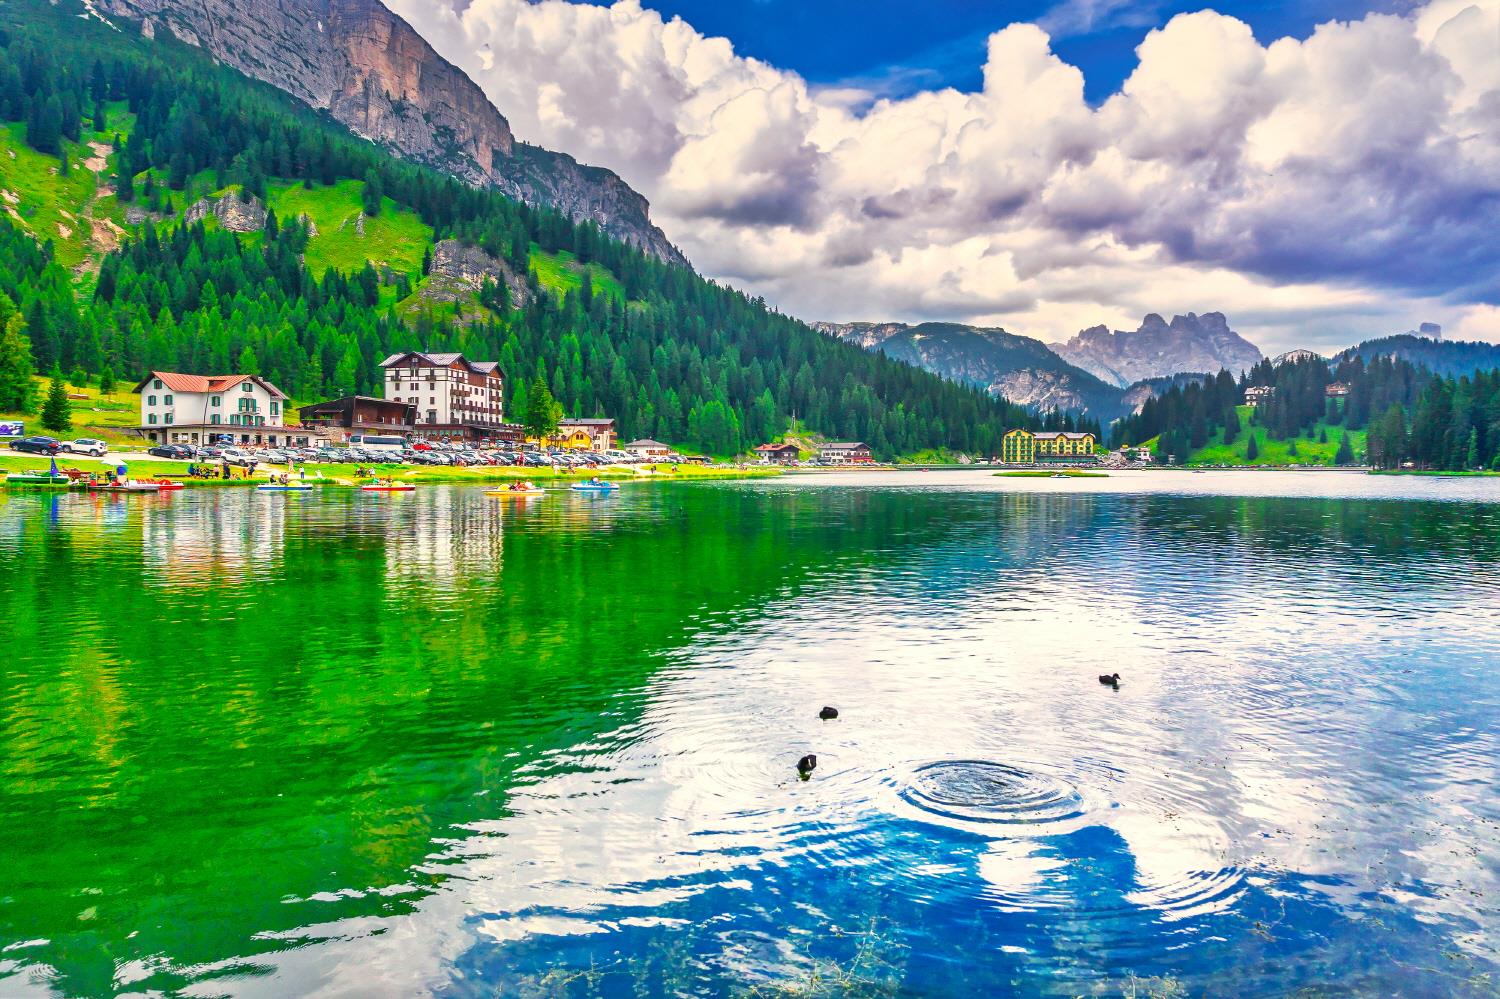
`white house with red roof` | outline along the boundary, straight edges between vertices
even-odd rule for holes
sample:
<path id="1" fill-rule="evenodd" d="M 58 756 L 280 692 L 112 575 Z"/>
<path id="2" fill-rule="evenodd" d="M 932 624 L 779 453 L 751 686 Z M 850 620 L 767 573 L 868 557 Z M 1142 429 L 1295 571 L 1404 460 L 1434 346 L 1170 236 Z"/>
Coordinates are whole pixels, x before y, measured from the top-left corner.
<path id="1" fill-rule="evenodd" d="M 140 432 L 154 443 L 201 444 L 227 434 L 235 443 L 272 445 L 304 442 L 307 435 L 297 428 L 290 439 L 284 421 L 287 395 L 266 379 L 259 376 L 239 374 L 210 376 L 152 371 L 133 388 L 140 398 Z"/>

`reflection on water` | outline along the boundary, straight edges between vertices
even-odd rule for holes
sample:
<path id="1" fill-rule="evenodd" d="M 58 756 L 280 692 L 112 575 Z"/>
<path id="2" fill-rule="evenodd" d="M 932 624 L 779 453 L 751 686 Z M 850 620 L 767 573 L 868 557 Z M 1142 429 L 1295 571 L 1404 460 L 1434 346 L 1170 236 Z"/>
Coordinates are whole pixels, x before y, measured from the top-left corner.
<path id="1" fill-rule="evenodd" d="M 1304 989 L 1363 995 L 1495 995 L 1499 836 L 1496 650 L 1500 631 L 1500 489 L 1343 476 L 1167 476 L 1059 482 L 934 475 L 928 480 L 846 477 L 632 488 L 604 501 L 561 495 L 525 504 L 449 487 L 384 498 L 341 492 L 277 497 L 222 490 L 101 503 L 85 496 L 9 497 L 0 503 L 0 582 L 13 638 L 0 692 L 0 995 L 109 995 L 123 990 L 245 995 L 715 994 L 846 985 L 853 994 L 1284 994 Z M 808 751 L 820 764 L 805 784 L 793 766 Z M 1211 494 L 1206 478 L 1261 495 Z M 1119 670 L 1118 691 L 1095 678 Z"/>

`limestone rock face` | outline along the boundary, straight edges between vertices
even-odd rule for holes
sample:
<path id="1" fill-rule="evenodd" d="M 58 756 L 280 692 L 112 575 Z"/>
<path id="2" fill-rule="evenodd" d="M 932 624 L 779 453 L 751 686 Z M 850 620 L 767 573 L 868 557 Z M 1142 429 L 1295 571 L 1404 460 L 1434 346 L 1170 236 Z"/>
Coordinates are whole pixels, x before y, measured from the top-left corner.
<path id="1" fill-rule="evenodd" d="M 479 247 L 466 245 L 455 239 L 441 240 L 434 246 L 428 279 L 423 287 L 422 296 L 433 301 L 451 301 L 478 291 L 488 279 L 507 288 L 511 305 L 524 308 L 529 302 L 530 293 L 524 279 L 514 273 L 506 263 L 492 256 Z"/>
<path id="2" fill-rule="evenodd" d="M 1169 325 L 1159 314 L 1148 314 L 1136 331 L 1112 331 L 1102 325 L 1085 329 L 1065 343 L 1055 345 L 1054 350 L 1067 361 L 1123 388 L 1139 381 L 1184 372 L 1216 372 L 1223 368 L 1237 375 L 1263 358 L 1261 351 L 1230 328 L 1222 312 L 1176 315 Z"/>
<path id="3" fill-rule="evenodd" d="M 188 206 L 184 214 L 185 224 L 193 224 L 211 216 L 215 217 L 226 230 L 239 233 L 258 232 L 265 228 L 267 213 L 264 203 L 253 197 L 247 202 L 241 201 L 238 196 L 232 194 L 217 198 L 203 198 Z"/>
<path id="4" fill-rule="evenodd" d="M 441 56 L 406 22 L 376 0 L 96 0 L 101 14 L 133 23 L 148 37 L 164 30 L 251 77 L 267 82 L 314 108 L 323 109 L 347 128 L 407 159 L 433 166 L 476 186 L 493 186 L 528 204 L 552 206 L 576 220 L 591 219 L 609 234 L 668 261 L 687 262 L 649 218 L 649 203 L 609 170 L 581 165 L 568 156 L 517 142 L 506 119 L 472 80 Z"/>

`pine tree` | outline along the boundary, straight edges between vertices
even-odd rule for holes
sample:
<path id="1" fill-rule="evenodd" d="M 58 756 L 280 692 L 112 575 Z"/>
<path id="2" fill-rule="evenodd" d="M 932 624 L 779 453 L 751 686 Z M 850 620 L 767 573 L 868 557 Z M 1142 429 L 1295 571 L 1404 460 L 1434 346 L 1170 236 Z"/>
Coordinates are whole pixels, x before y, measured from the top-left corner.
<path id="1" fill-rule="evenodd" d="M 0 412 L 30 413 L 35 409 L 36 393 L 30 341 L 25 334 L 23 317 L 7 297 L 0 293 Z"/>
<path id="2" fill-rule="evenodd" d="M 242 350 L 236 363 L 236 374 L 260 375 L 259 364 L 255 351 L 247 344 Z"/>
<path id="3" fill-rule="evenodd" d="M 1334 464 L 1341 466 L 1351 464 L 1356 460 L 1354 454 L 1350 441 L 1349 434 L 1346 430 L 1341 436 L 1340 443 L 1334 457 Z"/>
<path id="4" fill-rule="evenodd" d="M 1299 452 L 1297 446 L 1296 440 L 1292 439 L 1289 443 L 1287 453 L 1289 457 L 1294 458 L 1299 457 Z"/>
<path id="5" fill-rule="evenodd" d="M 80 366 L 75 366 L 68 378 L 68 382 L 71 386 L 81 389 L 88 385 L 89 379 L 87 372 Z"/>
<path id="6" fill-rule="evenodd" d="M 525 415 L 524 424 L 527 435 L 539 440 L 556 434 L 562 414 L 562 409 L 555 399 L 543 378 L 538 374 L 527 389 L 528 408 Z"/>
<path id="7" fill-rule="evenodd" d="M 107 397 L 113 393 L 116 379 L 113 368 L 106 364 L 99 374 L 98 385 L 100 394 Z"/>
<path id="8" fill-rule="evenodd" d="M 49 375 L 50 384 L 41 415 L 42 426 L 59 434 L 67 433 L 72 429 L 71 404 L 60 365 L 55 364 Z"/>
<path id="9" fill-rule="evenodd" d="M 1258 460 L 1260 451 L 1256 434 L 1252 432 L 1249 436 L 1245 455 L 1247 463 L 1253 463 Z"/>
<path id="10" fill-rule="evenodd" d="M 62 125 L 62 112 L 60 102 L 55 94 L 43 100 L 35 100 L 31 115 L 28 119 L 26 137 L 27 144 L 39 152 L 56 155 L 61 149 Z"/>

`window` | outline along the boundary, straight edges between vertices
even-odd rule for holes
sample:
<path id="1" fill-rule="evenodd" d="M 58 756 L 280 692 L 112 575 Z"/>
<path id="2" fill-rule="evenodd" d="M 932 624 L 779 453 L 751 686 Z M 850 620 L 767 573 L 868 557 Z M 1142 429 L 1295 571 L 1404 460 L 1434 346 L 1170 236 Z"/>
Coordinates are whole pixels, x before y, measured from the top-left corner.
<path id="1" fill-rule="evenodd" d="M 253 384 L 248 380 L 241 383 L 241 388 L 243 392 L 253 392 Z"/>
<path id="2" fill-rule="evenodd" d="M 163 403 L 168 406 L 173 405 L 173 395 L 165 395 L 163 398 Z"/>
<path id="3" fill-rule="evenodd" d="M 279 414 L 279 401 L 273 399 L 270 403 L 270 414 L 274 416 Z"/>
<path id="4" fill-rule="evenodd" d="M 222 397 L 220 396 L 213 396 L 210 404 L 214 407 L 218 407 L 221 405 Z"/>
<path id="5" fill-rule="evenodd" d="M 153 424 L 153 425 L 157 423 L 157 415 L 153 413 L 148 414 L 147 420 L 148 424 Z"/>
<path id="6" fill-rule="evenodd" d="M 168 412 L 165 416 L 164 423 L 169 425 L 173 424 L 174 420 L 174 413 Z"/>
<path id="7" fill-rule="evenodd" d="M 219 425 L 221 421 L 221 416 L 218 414 L 212 414 L 210 418 L 211 425 Z"/>
<path id="8" fill-rule="evenodd" d="M 148 396 L 146 401 L 148 406 L 155 406 L 157 403 L 157 397 L 153 395 Z"/>
<path id="9" fill-rule="evenodd" d="M 154 379 L 152 385 L 153 388 L 159 390 L 163 387 L 163 385 L 160 379 Z"/>

